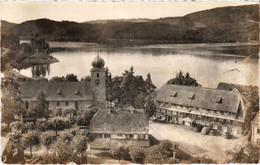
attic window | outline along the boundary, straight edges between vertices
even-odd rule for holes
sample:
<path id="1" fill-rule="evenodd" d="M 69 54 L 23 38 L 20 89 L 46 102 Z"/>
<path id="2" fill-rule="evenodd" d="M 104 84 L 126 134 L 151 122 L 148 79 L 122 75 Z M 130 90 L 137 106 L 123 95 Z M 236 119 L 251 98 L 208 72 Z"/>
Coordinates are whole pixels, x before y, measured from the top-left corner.
<path id="1" fill-rule="evenodd" d="M 169 96 L 173 97 L 176 97 L 177 95 L 177 91 L 173 91 L 171 95 Z"/>
<path id="2" fill-rule="evenodd" d="M 194 99 L 195 97 L 195 93 L 190 93 L 188 96 L 189 99 Z"/>
<path id="3" fill-rule="evenodd" d="M 222 97 L 220 96 L 218 96 L 215 101 L 215 103 L 222 103 Z"/>
<path id="4" fill-rule="evenodd" d="M 57 93 L 59 96 L 61 94 L 61 90 L 58 90 Z"/>
<path id="5" fill-rule="evenodd" d="M 76 91 L 73 93 L 78 94 L 80 93 L 79 90 L 74 90 Z"/>

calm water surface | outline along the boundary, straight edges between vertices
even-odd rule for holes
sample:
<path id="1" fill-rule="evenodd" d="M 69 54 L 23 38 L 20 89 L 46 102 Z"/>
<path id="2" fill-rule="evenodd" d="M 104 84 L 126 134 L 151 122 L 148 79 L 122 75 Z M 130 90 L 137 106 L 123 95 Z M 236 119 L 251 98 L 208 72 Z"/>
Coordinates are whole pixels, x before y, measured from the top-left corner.
<path id="1" fill-rule="evenodd" d="M 105 60 L 107 66 L 112 73 L 112 76 L 122 75 L 123 72 L 133 66 L 136 75 L 141 75 L 145 78 L 148 72 L 150 72 L 154 83 L 158 88 L 176 75 L 181 69 L 184 73 L 189 72 L 191 76 L 197 79 L 198 83 L 205 87 L 209 87 L 216 88 L 219 82 L 225 82 L 246 85 L 258 85 L 258 63 L 257 52 L 258 46 L 254 45 L 232 44 L 180 44 L 158 45 L 141 46 L 118 48 L 110 48 L 102 45 L 94 44 L 68 42 L 64 43 L 60 42 L 50 42 L 50 47 L 61 47 L 72 48 L 71 50 L 52 53 L 51 55 L 58 59 L 61 62 L 50 65 L 50 74 L 45 77 L 50 78 L 56 76 L 66 76 L 66 74 L 72 73 L 76 74 L 79 78 L 90 75 L 91 63 L 97 53 Z M 30 67 L 29 69 L 22 70 L 21 73 L 28 76 L 32 75 Z"/>

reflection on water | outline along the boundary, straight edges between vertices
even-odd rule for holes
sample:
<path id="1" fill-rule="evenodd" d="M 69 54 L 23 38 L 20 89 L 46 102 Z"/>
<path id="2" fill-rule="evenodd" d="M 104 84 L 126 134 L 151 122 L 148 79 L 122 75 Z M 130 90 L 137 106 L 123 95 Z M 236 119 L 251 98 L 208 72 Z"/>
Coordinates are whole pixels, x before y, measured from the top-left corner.
<path id="1" fill-rule="evenodd" d="M 46 77 L 46 74 L 48 74 L 49 76 L 50 72 L 50 65 L 48 64 L 44 64 L 42 65 L 36 65 L 31 67 L 32 77 Z"/>
<path id="2" fill-rule="evenodd" d="M 182 44 L 160 45 L 141 46 L 137 47 L 119 48 L 112 48 L 101 46 L 97 44 L 92 44 L 82 49 L 76 49 L 73 51 L 56 52 L 51 54 L 61 62 L 55 63 L 50 66 L 49 70 L 51 70 L 48 76 L 45 71 L 41 72 L 41 74 L 45 74 L 48 79 L 54 76 L 66 76 L 66 74 L 72 73 L 76 74 L 79 78 L 90 75 L 91 63 L 98 52 L 105 61 L 107 66 L 112 73 L 112 76 L 121 75 L 126 70 L 133 66 L 135 70 L 135 74 L 146 77 L 147 73 L 151 72 L 152 79 L 156 86 L 159 87 L 175 76 L 181 69 L 184 72 L 189 72 L 191 76 L 197 78 L 198 83 L 205 87 L 211 87 L 215 88 L 219 82 L 225 82 L 246 85 L 258 85 L 258 58 L 256 49 L 258 49 L 258 45 L 251 45 L 247 47 L 245 45 L 237 44 Z M 30 76 L 40 74 L 41 66 L 40 69 L 34 68 L 32 72 L 28 69 L 21 71 L 21 73 Z M 76 47 L 74 42 L 74 47 Z"/>

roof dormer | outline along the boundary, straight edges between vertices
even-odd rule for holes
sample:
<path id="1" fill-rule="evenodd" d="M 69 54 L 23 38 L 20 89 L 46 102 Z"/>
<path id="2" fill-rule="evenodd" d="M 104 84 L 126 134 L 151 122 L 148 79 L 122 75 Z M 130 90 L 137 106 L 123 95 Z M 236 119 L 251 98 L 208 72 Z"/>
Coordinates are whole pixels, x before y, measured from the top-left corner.
<path id="1" fill-rule="evenodd" d="M 215 99 L 215 103 L 220 103 L 218 104 L 222 103 L 222 98 L 223 97 L 219 96 Z"/>
<path id="2" fill-rule="evenodd" d="M 173 97 L 177 97 L 177 91 L 173 91 L 170 96 Z"/>
<path id="3" fill-rule="evenodd" d="M 188 95 L 188 99 L 195 99 L 195 93 L 191 93 Z"/>
<path id="4" fill-rule="evenodd" d="M 77 91 L 76 89 L 74 93 L 77 95 L 81 92 L 77 89 Z"/>
<path id="5" fill-rule="evenodd" d="M 57 93 L 59 95 L 63 94 L 62 93 L 61 90 L 58 90 Z"/>

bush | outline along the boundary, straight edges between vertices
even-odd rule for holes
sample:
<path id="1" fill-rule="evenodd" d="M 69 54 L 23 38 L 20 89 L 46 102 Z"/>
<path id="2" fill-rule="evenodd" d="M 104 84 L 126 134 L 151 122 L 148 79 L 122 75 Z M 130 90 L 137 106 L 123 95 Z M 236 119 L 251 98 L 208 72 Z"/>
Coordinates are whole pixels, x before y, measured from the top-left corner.
<path id="1" fill-rule="evenodd" d="M 135 163 L 144 163 L 146 155 L 145 154 L 144 150 L 140 148 L 131 148 L 130 151 L 131 160 Z"/>
<path id="2" fill-rule="evenodd" d="M 54 143 L 55 142 L 57 137 L 56 138 L 56 134 L 55 131 L 45 131 L 47 132 L 43 132 L 40 137 L 40 141 L 42 145 L 43 144 L 48 150 L 50 146 L 50 145 Z"/>
<path id="3" fill-rule="evenodd" d="M 35 131 L 29 131 L 25 134 L 23 134 L 22 141 L 24 146 L 29 147 L 30 147 L 30 155 L 32 158 L 32 146 L 38 144 L 39 142 L 39 132 Z"/>
<path id="4" fill-rule="evenodd" d="M 229 161 L 228 159 L 227 162 L 228 163 L 237 163 L 241 164 L 245 163 L 249 164 L 250 163 L 254 163 L 252 164 L 258 163 L 260 153 L 259 148 L 259 147 L 254 146 L 250 144 L 247 144 L 247 145 L 239 147 L 238 149 L 228 150 L 226 152 L 230 157 Z"/>
<path id="5" fill-rule="evenodd" d="M 70 116 L 68 119 L 70 123 L 70 125 L 73 125 L 77 123 L 78 119 L 78 117 L 76 116 Z"/>
<path id="6" fill-rule="evenodd" d="M 71 128 L 72 125 L 69 119 L 68 118 L 57 117 L 53 118 L 52 118 L 47 121 L 50 123 L 51 127 L 51 129 L 56 131 L 61 130 L 62 130 L 66 129 Z"/>
<path id="7" fill-rule="evenodd" d="M 12 140 L 19 142 L 21 141 L 22 135 L 22 131 L 20 130 L 16 130 L 12 132 L 11 135 Z"/>
<path id="8" fill-rule="evenodd" d="M 79 116 L 77 121 L 77 125 L 84 126 L 89 126 L 91 120 L 96 113 L 97 111 L 97 109 L 90 109 L 84 110 L 85 109 L 81 110 L 79 114 L 81 115 Z"/>
<path id="9" fill-rule="evenodd" d="M 69 107 L 64 107 L 62 110 L 62 117 L 65 117 L 69 115 L 70 116 L 75 116 L 76 114 L 76 109 L 72 107 L 68 106 Z"/>
<path id="10" fill-rule="evenodd" d="M 74 162 L 73 159 L 75 159 L 77 157 L 76 153 L 72 152 L 73 151 L 73 147 L 72 149 L 71 145 L 64 143 L 64 141 L 63 137 L 58 137 L 57 141 L 53 143 L 50 147 L 51 153 L 53 153 L 51 157 L 53 159 L 54 159 L 52 163 L 57 162 L 66 164 L 72 161 Z"/>
<path id="11" fill-rule="evenodd" d="M 15 121 L 15 122 L 10 123 L 10 128 L 12 131 L 13 132 L 17 130 L 22 130 L 23 124 L 23 123 L 19 121 Z"/>
<path id="12" fill-rule="evenodd" d="M 4 136 L 10 131 L 9 128 L 8 124 L 4 123 L 1 123 L 1 135 Z"/>
<path id="13" fill-rule="evenodd" d="M 36 124 L 36 128 L 41 131 L 54 130 L 55 129 L 53 124 L 50 122 L 45 120 L 43 121 L 37 121 Z"/>
<path id="14" fill-rule="evenodd" d="M 129 153 L 129 148 L 125 146 L 120 145 L 116 145 L 112 147 L 111 152 L 111 153 L 114 158 L 119 160 L 119 161 L 123 159 L 126 160 L 131 160 Z"/>
<path id="15" fill-rule="evenodd" d="M 199 157 L 193 158 L 192 163 L 201 164 L 215 164 L 217 163 L 213 160 L 205 156 L 201 156 L 203 157 Z"/>
<path id="16" fill-rule="evenodd" d="M 75 133 L 70 131 L 71 130 L 64 130 L 66 131 L 62 131 L 59 136 L 59 140 L 63 142 L 64 144 L 68 144 L 69 145 L 73 139 L 73 138 L 75 135 Z"/>
<path id="17" fill-rule="evenodd" d="M 166 159 L 172 157 L 173 149 L 172 151 L 173 144 L 169 141 L 162 141 L 159 145 L 153 146 L 147 149 L 146 154 L 145 164 L 146 163 L 164 163 Z"/>
<path id="18" fill-rule="evenodd" d="M 25 123 L 24 123 L 22 127 L 22 131 L 23 133 L 27 133 L 28 131 L 33 130 L 36 128 L 34 123 L 32 122 L 27 122 Z"/>

